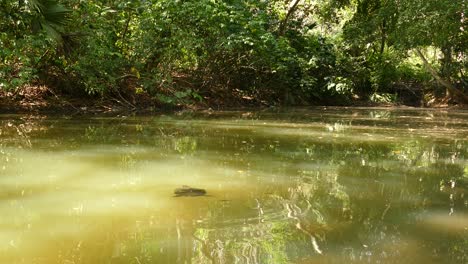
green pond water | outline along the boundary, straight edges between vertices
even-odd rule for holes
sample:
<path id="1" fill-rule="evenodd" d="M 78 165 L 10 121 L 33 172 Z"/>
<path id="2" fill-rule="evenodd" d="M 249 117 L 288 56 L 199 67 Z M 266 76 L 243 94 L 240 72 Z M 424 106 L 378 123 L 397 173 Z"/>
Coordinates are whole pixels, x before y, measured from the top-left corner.
<path id="1" fill-rule="evenodd" d="M 0 115 L 0 263 L 54 264 L 103 263 L 274 263 L 468 263 L 468 111 L 396 109 L 315 108 L 257 111 L 204 112 L 146 116 L 86 116 Z M 195 197 L 174 197 L 174 190 L 183 185 L 206 189 L 208 195 Z"/>

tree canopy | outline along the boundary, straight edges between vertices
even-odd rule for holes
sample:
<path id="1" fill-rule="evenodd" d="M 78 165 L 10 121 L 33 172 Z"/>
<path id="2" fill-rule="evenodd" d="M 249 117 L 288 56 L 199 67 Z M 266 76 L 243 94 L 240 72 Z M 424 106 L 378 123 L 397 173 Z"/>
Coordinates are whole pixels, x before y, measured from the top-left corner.
<path id="1" fill-rule="evenodd" d="M 75 95 L 111 96 L 120 102 L 132 106 L 144 97 L 165 104 L 183 104 L 202 101 L 223 102 L 230 100 L 254 104 L 343 104 L 357 98 L 378 101 L 390 101 L 405 93 L 423 93 L 444 94 L 446 88 L 449 95 L 466 101 L 467 65 L 466 3 L 461 0 L 340 0 L 312 1 L 308 0 L 276 1 L 231 0 L 227 1 L 205 0 L 142 0 L 136 1 L 110 0 L 45 0 L 0 2 L 0 14 L 3 18 L 0 22 L 0 90 L 15 91 L 25 86 L 44 85 L 58 92 Z"/>

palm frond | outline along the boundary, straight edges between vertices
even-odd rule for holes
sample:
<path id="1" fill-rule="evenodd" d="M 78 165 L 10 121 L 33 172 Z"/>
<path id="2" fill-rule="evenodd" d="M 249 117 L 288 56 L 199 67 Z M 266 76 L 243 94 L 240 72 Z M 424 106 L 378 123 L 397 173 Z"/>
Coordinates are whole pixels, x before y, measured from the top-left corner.
<path id="1" fill-rule="evenodd" d="M 70 17 L 69 14 L 72 11 L 64 7 L 59 4 L 48 5 L 43 11 L 43 15 L 46 21 L 57 25 L 65 25 L 70 21 Z"/>
<path id="2" fill-rule="evenodd" d="M 71 10 L 66 8 L 60 4 L 57 0 L 31 0 L 27 2 L 30 9 L 35 11 L 37 17 L 33 21 L 32 28 L 39 28 L 45 30 L 46 34 L 51 38 L 56 40 L 60 40 L 62 38 L 60 36 L 63 31 L 63 26 L 70 22 L 70 16 Z"/>

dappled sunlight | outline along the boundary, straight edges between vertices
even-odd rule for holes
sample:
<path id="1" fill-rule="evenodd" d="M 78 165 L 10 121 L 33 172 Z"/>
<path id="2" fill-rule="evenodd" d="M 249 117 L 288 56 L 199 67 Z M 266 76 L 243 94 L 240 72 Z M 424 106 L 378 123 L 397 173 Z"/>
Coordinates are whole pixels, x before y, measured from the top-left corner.
<path id="1" fill-rule="evenodd" d="M 432 212 L 419 215 L 416 217 L 421 226 L 428 232 L 444 234 L 458 235 L 467 237 L 468 233 L 468 214 L 465 212 L 459 213 L 449 212 Z"/>

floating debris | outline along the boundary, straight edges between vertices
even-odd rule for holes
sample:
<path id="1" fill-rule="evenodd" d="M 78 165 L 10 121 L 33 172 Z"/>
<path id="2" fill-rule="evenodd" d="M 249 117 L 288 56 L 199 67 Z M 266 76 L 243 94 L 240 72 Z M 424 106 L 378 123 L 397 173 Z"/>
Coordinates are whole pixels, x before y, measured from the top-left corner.
<path id="1" fill-rule="evenodd" d="M 174 193 L 176 197 L 185 196 L 201 196 L 206 195 L 206 190 L 197 188 L 193 188 L 185 185 L 180 188 L 175 189 Z"/>

